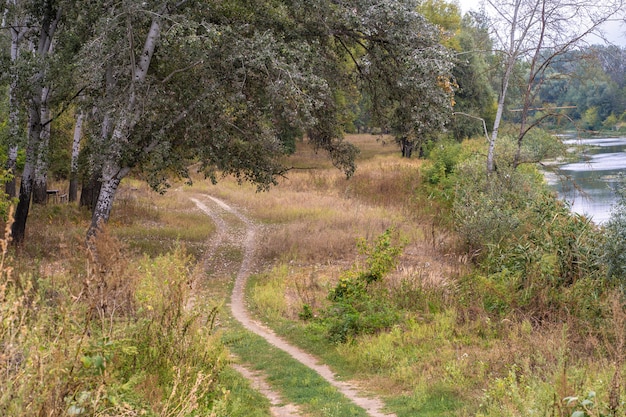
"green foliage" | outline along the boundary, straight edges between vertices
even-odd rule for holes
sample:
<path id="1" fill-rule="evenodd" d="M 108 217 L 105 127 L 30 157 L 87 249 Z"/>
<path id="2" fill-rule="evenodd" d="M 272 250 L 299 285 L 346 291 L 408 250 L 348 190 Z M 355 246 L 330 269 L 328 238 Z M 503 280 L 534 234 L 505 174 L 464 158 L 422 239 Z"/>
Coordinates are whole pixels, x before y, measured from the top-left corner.
<path id="1" fill-rule="evenodd" d="M 402 246 L 393 243 L 394 234 L 393 230 L 387 230 L 378 237 L 373 245 L 369 245 L 364 240 L 359 243 L 360 254 L 367 255 L 365 268 L 356 267 L 343 273 L 338 283 L 330 292 L 328 297 L 332 304 L 323 313 L 321 318 L 327 328 L 328 339 L 337 343 L 343 343 L 360 334 L 370 334 L 389 327 L 398 321 L 399 315 L 383 289 L 372 284 L 381 281 L 388 272 L 396 265 L 397 259 L 402 251 Z"/>
<path id="2" fill-rule="evenodd" d="M 423 171 L 426 180 L 433 185 L 439 184 L 451 177 L 459 161 L 462 149 L 461 143 L 456 142 L 445 141 L 434 144 L 433 147 L 429 151 L 427 156 L 429 161 Z"/>
<path id="3" fill-rule="evenodd" d="M 467 142 L 460 151 L 456 150 L 456 165 L 451 175 L 436 175 L 445 172 L 445 158 L 433 151 L 432 167 L 426 171 L 431 179 L 445 178 L 448 189 L 454 187 L 452 210 L 456 229 L 466 245 L 468 252 L 478 260 L 480 272 L 475 277 L 475 283 L 482 289 L 479 293 L 484 307 L 489 313 L 502 314 L 520 310 L 534 312 L 568 308 L 567 305 L 589 302 L 590 309 L 578 309 L 579 314 L 598 310 L 592 293 L 576 299 L 575 295 L 580 296 L 578 282 L 592 282 L 600 277 L 604 267 L 600 248 L 601 234 L 590 220 L 574 214 L 547 189 L 541 176 L 534 167 L 527 165 L 514 169 L 505 162 L 513 159 L 515 148 L 513 142 L 503 140 L 498 147 L 498 170 L 490 175 L 486 175 L 483 159 L 480 154 L 470 150 L 474 144 Z M 560 152 L 560 146 L 541 130 L 530 133 L 522 148 L 522 160 L 540 159 L 546 155 Z M 573 287 L 571 292 L 558 291 L 564 287 Z"/>
<path id="4" fill-rule="evenodd" d="M 6 194 L 4 185 L 11 179 L 11 176 L 3 167 L 0 171 L 0 220 L 4 221 L 8 221 L 11 214 L 11 208 L 15 203 L 15 201 L 11 200 L 7 194 Z"/>
<path id="5" fill-rule="evenodd" d="M 609 415 L 596 410 L 596 394 L 594 391 L 590 391 L 585 398 L 580 398 L 576 396 L 570 396 L 563 399 L 566 407 L 571 410 L 571 417 L 608 417 Z"/>
<path id="6" fill-rule="evenodd" d="M 455 93 L 455 102 L 454 109 L 456 113 L 448 127 L 456 141 L 473 137 L 485 137 L 483 123 L 475 117 L 483 118 L 487 126 L 491 127 L 495 118 L 497 98 L 489 78 L 489 65 L 490 55 L 474 52 L 478 50 L 487 51 L 493 48 L 488 29 L 481 21 L 477 14 L 466 13 L 461 22 L 460 30 L 455 39 L 461 52 L 460 57 L 453 70 L 455 80 L 458 85 L 458 89 Z M 461 113 L 473 116 L 469 117 Z"/>
<path id="7" fill-rule="evenodd" d="M 616 191 L 618 199 L 613 209 L 610 218 L 604 226 L 604 260 L 607 266 L 607 277 L 618 282 L 622 287 L 626 279 L 626 177 L 621 175 Z"/>

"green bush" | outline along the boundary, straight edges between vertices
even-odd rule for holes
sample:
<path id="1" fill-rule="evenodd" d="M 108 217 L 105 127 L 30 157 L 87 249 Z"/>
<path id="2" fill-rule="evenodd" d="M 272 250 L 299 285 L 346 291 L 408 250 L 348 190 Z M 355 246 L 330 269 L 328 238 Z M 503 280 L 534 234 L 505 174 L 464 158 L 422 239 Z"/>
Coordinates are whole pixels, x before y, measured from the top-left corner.
<path id="1" fill-rule="evenodd" d="M 396 264 L 398 256 L 402 253 L 402 246 L 394 243 L 393 239 L 395 234 L 392 230 L 387 230 L 377 238 L 373 245 L 368 245 L 364 240 L 359 243 L 360 254 L 367 256 L 365 261 L 366 267 L 360 268 L 356 266 L 342 274 L 338 283 L 329 293 L 328 298 L 332 303 L 323 313 L 321 318 L 327 330 L 327 336 L 333 343 L 344 343 L 360 334 L 371 334 L 390 327 L 399 320 L 400 315 L 395 306 L 390 301 L 385 289 L 377 283 L 383 279 Z"/>
<path id="2" fill-rule="evenodd" d="M 612 211 L 610 219 L 604 226 L 604 260 L 607 266 L 607 276 L 610 280 L 614 281 L 623 286 L 626 280 L 626 178 L 622 175 L 618 184 L 616 191 L 618 199 Z"/>
<path id="3" fill-rule="evenodd" d="M 583 216 L 572 214 L 567 206 L 560 202 L 544 183 L 542 175 L 531 165 L 522 165 L 514 169 L 505 162 L 514 155 L 514 146 L 505 140 L 500 148 L 498 170 L 487 175 L 484 158 L 478 155 L 459 161 L 455 173 L 456 185 L 453 206 L 455 228 L 478 264 L 478 279 L 475 283 L 482 289 L 478 292 L 487 311 L 496 314 L 507 314 L 515 310 L 543 317 L 555 311 L 563 311 L 575 304 L 596 305 L 568 298 L 575 294 L 580 295 L 580 291 L 562 291 L 580 281 L 595 282 L 601 277 L 604 266 L 601 248 L 602 236 L 597 227 L 588 219 Z M 537 138 L 529 136 L 529 142 L 523 150 L 526 156 L 544 154 L 552 147 L 540 134 Z M 593 298 L 594 294 L 588 293 L 588 297 Z M 585 314 L 582 310 L 574 313 Z"/>
<path id="4" fill-rule="evenodd" d="M 428 157 L 429 162 L 424 169 L 424 175 L 427 181 L 431 184 L 438 184 L 443 181 L 453 173 L 459 160 L 461 154 L 462 148 L 461 144 L 457 142 L 446 141 L 433 144 L 435 145 L 429 150 Z"/>

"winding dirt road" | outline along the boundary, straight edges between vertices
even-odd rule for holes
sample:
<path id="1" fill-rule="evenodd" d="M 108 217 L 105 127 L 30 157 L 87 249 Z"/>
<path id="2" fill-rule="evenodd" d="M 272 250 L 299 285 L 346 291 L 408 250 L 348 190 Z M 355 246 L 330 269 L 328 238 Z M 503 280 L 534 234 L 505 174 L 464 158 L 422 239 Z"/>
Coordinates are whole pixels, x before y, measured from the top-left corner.
<path id="1" fill-rule="evenodd" d="M 360 394 L 353 384 L 336 379 L 335 375 L 330 368 L 308 353 L 292 345 L 261 324 L 251 319 L 244 302 L 244 291 L 247 279 L 251 273 L 257 244 L 258 227 L 249 219 L 238 211 L 220 199 L 207 195 L 200 195 L 191 199 L 199 209 L 210 217 L 217 227 L 217 237 L 213 240 L 212 249 L 227 239 L 241 248 L 243 255 L 243 259 L 237 274 L 231 299 L 231 308 L 233 316 L 247 329 L 264 338 L 274 346 L 286 352 L 298 361 L 315 371 L 339 391 L 357 405 L 365 410 L 370 417 L 395 417 L 395 414 L 387 414 L 382 411 L 384 405 L 379 399 L 366 397 Z M 299 415 L 297 409 L 291 405 L 279 407 L 279 395 L 257 379 L 257 388 L 268 397 L 273 405 L 272 412 L 275 417 L 294 417 Z M 252 379 L 253 375 L 246 375 L 246 368 L 240 368 L 241 373 Z"/>

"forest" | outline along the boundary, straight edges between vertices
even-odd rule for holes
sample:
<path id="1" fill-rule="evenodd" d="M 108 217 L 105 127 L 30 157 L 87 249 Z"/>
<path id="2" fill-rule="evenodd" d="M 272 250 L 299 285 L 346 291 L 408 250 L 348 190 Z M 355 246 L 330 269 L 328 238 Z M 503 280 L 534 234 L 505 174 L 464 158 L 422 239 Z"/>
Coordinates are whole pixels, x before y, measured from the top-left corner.
<path id="1" fill-rule="evenodd" d="M 623 1 L 485 0 L 481 9 L 462 14 L 459 2 L 442 0 L 147 0 L 0 0 L 0 183 L 0 214 L 4 231 L 0 244 L 0 414 L 10 416 L 382 416 L 625 416 L 624 351 L 626 344 L 626 178 L 615 178 L 616 204 L 604 225 L 572 212 L 545 182 L 544 172 L 556 172 L 554 161 L 578 160 L 581 148 L 563 143 L 561 139 L 626 136 L 626 46 L 606 42 L 604 23 L 625 19 Z M 299 349 L 332 369 L 331 377 L 290 352 Z M 285 349 L 247 322 L 261 323 L 294 348 Z"/>

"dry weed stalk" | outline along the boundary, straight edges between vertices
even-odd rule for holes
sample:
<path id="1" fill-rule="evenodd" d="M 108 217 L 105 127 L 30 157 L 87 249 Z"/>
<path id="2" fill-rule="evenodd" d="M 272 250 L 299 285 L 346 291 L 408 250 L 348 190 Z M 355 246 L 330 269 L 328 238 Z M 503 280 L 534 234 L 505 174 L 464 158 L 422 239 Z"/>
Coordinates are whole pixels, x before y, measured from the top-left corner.
<path id="1" fill-rule="evenodd" d="M 622 369 L 624 361 L 624 349 L 626 345 L 626 313 L 621 294 L 613 293 L 609 299 L 611 310 L 611 318 L 612 330 L 614 334 L 614 339 L 613 343 L 607 343 L 613 358 L 615 370 L 610 385 L 608 410 L 612 416 L 616 416 L 621 405 L 622 373 Z"/>
<path id="2" fill-rule="evenodd" d="M 160 414 L 161 417 L 184 417 L 190 415 L 199 408 L 198 400 L 207 394 L 212 386 L 213 380 L 200 371 L 195 376 L 195 380 L 190 387 L 184 386 L 191 382 L 192 376 L 183 375 L 179 367 L 175 367 L 176 376 L 175 377 L 172 390 Z M 182 388 L 181 393 L 178 392 L 179 388 Z"/>
<path id="3" fill-rule="evenodd" d="M 88 252 L 90 263 L 87 276 L 84 282 L 84 292 L 87 297 L 91 312 L 99 317 L 102 324 L 103 335 L 109 333 L 113 330 L 114 321 L 117 316 L 130 316 L 134 313 L 135 307 L 134 295 L 136 287 L 136 277 L 128 273 L 129 259 L 125 256 L 124 249 L 119 241 L 109 234 L 106 227 L 102 227 L 96 236 L 91 238 L 88 248 Z"/>

